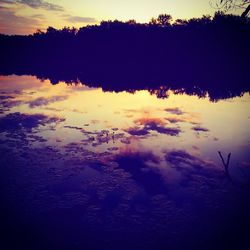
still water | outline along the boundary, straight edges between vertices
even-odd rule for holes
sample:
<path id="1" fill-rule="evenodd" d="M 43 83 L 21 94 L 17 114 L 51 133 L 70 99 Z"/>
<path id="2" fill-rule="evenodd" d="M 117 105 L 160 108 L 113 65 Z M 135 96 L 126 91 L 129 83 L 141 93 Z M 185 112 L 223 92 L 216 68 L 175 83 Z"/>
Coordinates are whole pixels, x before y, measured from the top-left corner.
<path id="1" fill-rule="evenodd" d="M 42 81 L 33 76 L 0 76 L 0 118 L 1 186 L 11 232 L 23 233 L 22 239 L 25 244 L 30 234 L 35 241 L 29 244 L 36 248 L 73 249 L 119 249 L 161 249 L 168 247 L 179 250 L 184 246 L 208 246 L 212 248 L 225 243 L 220 241 L 226 234 L 230 237 L 244 227 L 238 221 L 246 219 L 246 209 L 249 204 L 250 160 L 250 94 L 244 93 L 238 97 L 212 102 L 207 94 L 203 99 L 195 95 L 179 94 L 169 89 L 165 94 L 166 98 L 158 98 L 154 92 L 145 90 L 133 92 L 105 92 L 100 88 L 90 88 L 83 84 L 67 84 L 63 82 L 53 86 L 49 80 Z M 217 151 L 221 151 L 226 162 L 228 153 L 232 153 L 227 173 Z"/>

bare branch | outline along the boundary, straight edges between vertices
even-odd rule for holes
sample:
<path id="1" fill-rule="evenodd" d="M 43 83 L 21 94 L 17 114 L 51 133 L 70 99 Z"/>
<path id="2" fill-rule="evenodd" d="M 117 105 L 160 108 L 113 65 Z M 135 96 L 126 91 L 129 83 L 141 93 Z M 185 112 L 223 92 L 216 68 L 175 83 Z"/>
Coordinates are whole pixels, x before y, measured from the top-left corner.
<path id="1" fill-rule="evenodd" d="M 232 10 L 240 9 L 244 9 L 243 13 L 242 13 L 241 17 L 246 18 L 250 11 L 250 0 L 212 0 L 212 3 L 210 0 L 210 5 L 213 6 L 215 5 L 215 8 L 221 10 L 225 11 L 226 12 Z"/>

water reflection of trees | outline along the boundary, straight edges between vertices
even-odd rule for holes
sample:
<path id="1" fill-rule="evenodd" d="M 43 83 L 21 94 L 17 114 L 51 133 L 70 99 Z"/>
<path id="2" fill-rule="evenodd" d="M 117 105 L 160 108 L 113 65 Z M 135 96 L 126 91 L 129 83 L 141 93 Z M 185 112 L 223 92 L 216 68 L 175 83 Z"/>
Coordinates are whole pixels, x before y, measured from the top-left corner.
<path id="1" fill-rule="evenodd" d="M 137 90 L 148 89 L 150 93 L 155 94 L 160 98 L 167 98 L 169 88 L 177 93 L 193 94 L 203 97 L 209 94 L 211 100 L 215 100 L 237 96 L 249 91 L 250 76 L 248 72 L 250 35 L 250 24 L 249 19 L 217 12 L 213 18 L 209 16 L 187 20 L 178 20 L 171 22 L 171 16 L 164 14 L 144 24 L 131 20 L 127 22 L 113 21 L 103 21 L 98 25 L 87 26 L 79 29 L 65 27 L 60 30 L 49 27 L 46 32 L 38 31 L 34 34 L 29 36 L 8 36 L 0 35 L 0 51 L 2 59 L 0 63 L 0 74 L 26 74 L 35 75 L 41 79 L 50 79 L 52 85 L 64 80 L 67 84 L 80 83 L 95 87 L 102 87 L 104 91 L 128 91 L 133 93 Z"/>

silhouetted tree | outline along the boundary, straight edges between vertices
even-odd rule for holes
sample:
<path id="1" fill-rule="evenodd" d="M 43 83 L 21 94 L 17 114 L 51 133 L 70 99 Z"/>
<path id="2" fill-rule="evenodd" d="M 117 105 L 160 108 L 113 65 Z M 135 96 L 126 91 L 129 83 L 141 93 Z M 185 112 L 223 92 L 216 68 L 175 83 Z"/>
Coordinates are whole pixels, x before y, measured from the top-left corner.
<path id="1" fill-rule="evenodd" d="M 188 24 L 188 21 L 186 20 L 180 19 L 176 19 L 174 23 L 174 25 L 184 26 Z"/>
<path id="2" fill-rule="evenodd" d="M 65 27 L 59 32 L 66 35 L 68 34 L 69 35 L 75 35 L 77 33 L 77 29 L 75 27 L 69 28 L 71 27 Z"/>
<path id="3" fill-rule="evenodd" d="M 163 14 L 156 18 L 152 18 L 148 24 L 138 23 L 133 19 L 126 22 L 115 20 L 102 21 L 99 25 L 89 25 L 78 29 L 66 27 L 58 29 L 49 26 L 46 32 L 39 30 L 31 36 L 12 36 L 0 35 L 0 73 L 8 74 L 13 73 L 19 74 L 21 73 L 37 75 L 44 79 L 49 78 L 54 84 L 62 80 L 68 83 L 80 79 L 92 86 L 100 86 L 107 90 L 121 91 L 125 89 L 130 91 L 146 87 L 157 91 L 157 97 L 165 97 L 163 89 L 159 87 L 169 83 L 169 87 L 202 97 L 208 93 L 212 101 L 239 95 L 249 90 L 249 66 L 250 23 L 249 18 L 242 18 L 237 15 L 227 15 L 219 11 L 213 17 L 207 16 L 185 20 L 178 19 L 172 24 L 170 15 Z"/>
<path id="4" fill-rule="evenodd" d="M 109 27 L 112 25 L 112 21 L 110 20 L 106 21 L 101 21 L 100 26 L 101 27 L 105 29 L 111 28 Z"/>
<path id="5" fill-rule="evenodd" d="M 128 21 L 127 20 L 126 24 L 134 26 L 138 23 L 135 22 L 137 21 L 133 19 Z"/>
<path id="6" fill-rule="evenodd" d="M 156 26 L 158 23 L 156 18 L 151 18 L 151 21 L 150 19 L 149 25 L 154 26 Z"/>
<path id="7" fill-rule="evenodd" d="M 50 26 L 47 28 L 47 32 L 45 33 L 49 34 L 53 34 L 57 33 L 57 29 L 54 28 Z"/>
<path id="8" fill-rule="evenodd" d="M 201 18 L 192 18 L 189 20 L 188 21 L 188 25 L 191 27 L 197 27 L 201 28 L 208 25 L 212 22 L 211 16 L 202 15 L 204 16 Z"/>
<path id="9" fill-rule="evenodd" d="M 244 9 L 244 10 L 241 15 L 241 17 L 246 18 L 250 11 L 250 0 L 217 0 L 216 3 L 217 8 L 218 8 L 222 9 L 226 11 L 234 9 Z"/>
<path id="10" fill-rule="evenodd" d="M 45 34 L 41 29 L 37 29 L 35 33 L 33 34 L 36 35 L 40 35 Z"/>
<path id="11" fill-rule="evenodd" d="M 167 27 L 171 25 L 172 17 L 171 15 L 165 14 L 160 14 L 157 19 L 157 23 L 161 26 L 163 27 Z"/>

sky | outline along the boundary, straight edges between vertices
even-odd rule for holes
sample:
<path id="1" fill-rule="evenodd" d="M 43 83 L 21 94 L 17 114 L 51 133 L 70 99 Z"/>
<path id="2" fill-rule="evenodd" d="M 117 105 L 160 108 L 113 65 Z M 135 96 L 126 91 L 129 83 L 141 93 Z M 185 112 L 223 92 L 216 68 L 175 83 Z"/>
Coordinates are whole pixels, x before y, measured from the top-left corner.
<path id="1" fill-rule="evenodd" d="M 215 10 L 210 4 L 211 0 L 0 0 L 0 33 L 5 34 L 32 34 L 38 29 L 45 30 L 49 26 L 57 28 L 63 28 L 64 26 L 71 27 L 73 26 L 78 28 L 83 26 L 100 23 L 103 20 L 113 20 L 117 19 L 122 21 L 126 21 L 132 19 L 142 23 L 149 22 L 152 17 L 156 17 L 160 14 L 166 13 L 171 15 L 175 19 L 179 18 L 186 19 L 194 17 L 200 17 L 207 14 L 212 15 L 214 14 Z"/>

